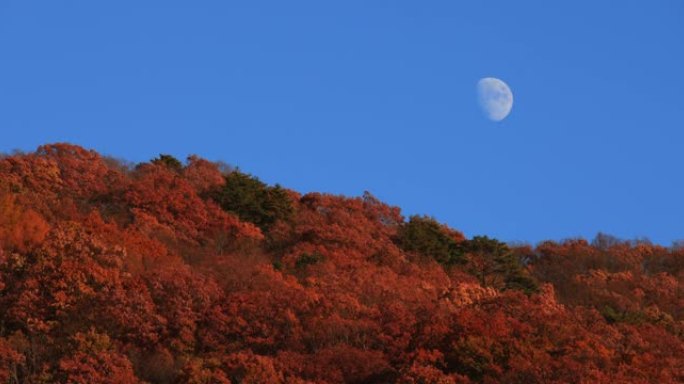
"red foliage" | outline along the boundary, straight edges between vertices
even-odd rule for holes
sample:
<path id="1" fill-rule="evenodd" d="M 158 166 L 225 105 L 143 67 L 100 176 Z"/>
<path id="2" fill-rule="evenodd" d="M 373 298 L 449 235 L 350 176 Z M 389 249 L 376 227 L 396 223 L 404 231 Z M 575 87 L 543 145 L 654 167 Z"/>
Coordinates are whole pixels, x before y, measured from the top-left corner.
<path id="1" fill-rule="evenodd" d="M 399 248 L 404 220 L 397 208 L 386 205 L 368 193 L 358 198 L 286 191 L 279 204 L 293 215 L 261 229 L 223 210 L 211 200 L 209 191 L 227 187 L 217 165 L 194 156 L 172 169 L 160 162 L 140 164 L 133 171 L 101 158 L 98 154 L 70 144 L 53 144 L 31 153 L 0 158 L 0 382 L 5 383 L 375 383 L 671 383 L 684 382 L 684 250 L 617 241 L 604 236 L 591 244 L 581 239 L 512 249 L 512 259 L 475 269 L 472 252 L 462 254 L 470 264 L 440 264 L 429 254 L 418 257 Z M 527 295 L 500 282 L 501 276 L 521 277 L 536 277 L 535 289 Z M 460 247 L 469 242 L 461 233 L 440 224 L 438 240 L 450 247 Z M 497 270 L 482 278 L 484 267 Z M 514 266 L 516 275 L 499 270 Z M 485 249 L 482 261 L 493 260 Z M 459 248 L 447 248 L 457 257 Z"/>
<path id="2" fill-rule="evenodd" d="M 7 383 L 18 382 L 18 373 L 19 366 L 25 362 L 25 356 L 18 351 L 14 349 L 10 342 L 4 338 L 0 338 L 0 382 Z"/>
<path id="3" fill-rule="evenodd" d="M 216 187 L 221 186 L 226 183 L 222 173 L 217 165 L 193 155 L 193 156 L 188 157 L 188 165 L 183 170 L 183 174 L 188 183 L 194 187 L 198 194 L 202 194 L 211 190 Z"/>
<path id="4" fill-rule="evenodd" d="M 193 246 L 209 242 L 213 243 L 221 253 L 227 245 L 235 245 L 240 242 L 261 240 L 263 236 L 258 228 L 249 223 L 242 223 L 234 216 L 221 210 L 212 202 L 201 199 L 191 184 L 172 170 L 160 165 L 145 164 L 140 166 L 134 175 L 134 179 L 125 193 L 125 201 L 133 215 L 135 228 L 143 233 L 171 244 L 188 243 Z"/>
<path id="5" fill-rule="evenodd" d="M 109 338 L 105 335 L 101 335 L 92 331 L 85 334 L 79 333 L 75 335 L 74 339 L 77 345 L 75 350 L 69 355 L 62 358 L 58 363 L 58 367 L 55 376 L 61 382 L 68 384 L 136 384 L 141 382 L 134 373 L 132 365 L 125 355 L 115 352 L 109 351 Z"/>

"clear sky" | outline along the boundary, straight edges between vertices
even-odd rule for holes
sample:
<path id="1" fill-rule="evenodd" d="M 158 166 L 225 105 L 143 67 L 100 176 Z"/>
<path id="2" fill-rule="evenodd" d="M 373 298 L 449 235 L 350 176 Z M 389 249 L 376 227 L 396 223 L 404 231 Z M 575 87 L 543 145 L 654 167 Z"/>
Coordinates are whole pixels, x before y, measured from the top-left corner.
<path id="1" fill-rule="evenodd" d="M 600 230 L 624 238 L 643 236 L 663 245 L 684 237 L 684 8 L 683 1 L 319 1 L 42 1 L 0 0 L 0 151 L 31 150 L 42 143 L 67 141 L 133 161 L 146 161 L 162 152 L 185 158 L 189 153 L 234 164 L 270 183 L 279 183 L 302 192 L 318 191 L 357 196 L 367 190 L 408 214 L 429 214 L 470 235 L 485 234 L 509 241 L 536 241 L 580 236 L 591 238 Z M 515 101 L 511 114 L 499 124 L 486 119 L 477 106 L 477 80 L 490 76 L 505 80 L 513 90 Z"/>

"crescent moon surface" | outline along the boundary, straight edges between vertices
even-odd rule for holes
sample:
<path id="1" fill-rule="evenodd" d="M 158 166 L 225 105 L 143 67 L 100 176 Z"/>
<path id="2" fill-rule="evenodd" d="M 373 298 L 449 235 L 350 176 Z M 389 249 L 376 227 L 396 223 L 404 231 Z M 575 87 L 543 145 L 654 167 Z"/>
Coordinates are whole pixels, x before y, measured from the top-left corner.
<path id="1" fill-rule="evenodd" d="M 479 80 L 477 86 L 479 104 L 487 118 L 493 121 L 499 122 L 506 118 L 511 111 L 513 104 L 513 95 L 511 89 L 506 83 L 499 79 L 491 77 L 487 77 Z"/>

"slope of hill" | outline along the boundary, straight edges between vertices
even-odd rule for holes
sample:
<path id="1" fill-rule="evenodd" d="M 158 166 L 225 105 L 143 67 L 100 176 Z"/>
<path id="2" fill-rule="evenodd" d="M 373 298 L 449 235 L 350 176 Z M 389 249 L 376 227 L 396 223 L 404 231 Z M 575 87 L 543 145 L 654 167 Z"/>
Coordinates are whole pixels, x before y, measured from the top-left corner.
<path id="1" fill-rule="evenodd" d="M 192 156 L 184 163 L 166 155 L 133 167 L 71 144 L 44 145 L 34 152 L 0 157 L 0 383 L 555 383 L 684 383 L 684 250 L 598 237 L 596 241 L 572 240 L 513 247 L 487 237 L 468 238 L 428 217 L 402 217 L 399 209 L 380 202 L 369 193 L 353 198 L 314 193 L 303 195 Z"/>

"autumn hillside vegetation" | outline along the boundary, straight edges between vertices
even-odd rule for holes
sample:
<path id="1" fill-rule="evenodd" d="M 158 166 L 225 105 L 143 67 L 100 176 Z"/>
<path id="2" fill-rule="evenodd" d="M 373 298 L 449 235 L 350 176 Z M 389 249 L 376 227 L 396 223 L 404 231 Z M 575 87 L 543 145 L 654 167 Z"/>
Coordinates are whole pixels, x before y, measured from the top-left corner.
<path id="1" fill-rule="evenodd" d="M 684 248 L 655 246 L 645 241 L 623 241 L 601 234 L 591 243 L 581 239 L 541 243 L 535 246 L 509 245 L 488 236 L 467 237 L 428 216 L 403 217 L 399 209 L 383 203 L 367 192 L 357 198 L 314 193 L 304 195 L 280 186 L 267 185 L 252 175 L 193 156 L 183 162 L 167 154 L 134 166 L 70 144 L 50 144 L 31 152 L 0 156 L 0 384 L 37 383 L 195 383 L 406 383 L 684 383 Z"/>

